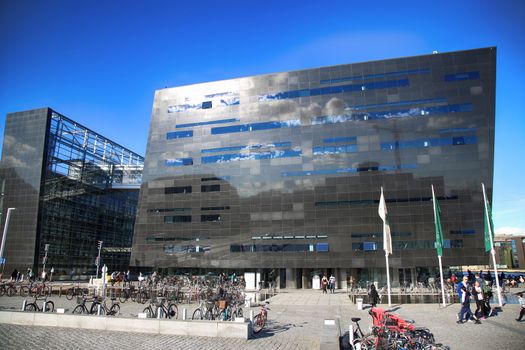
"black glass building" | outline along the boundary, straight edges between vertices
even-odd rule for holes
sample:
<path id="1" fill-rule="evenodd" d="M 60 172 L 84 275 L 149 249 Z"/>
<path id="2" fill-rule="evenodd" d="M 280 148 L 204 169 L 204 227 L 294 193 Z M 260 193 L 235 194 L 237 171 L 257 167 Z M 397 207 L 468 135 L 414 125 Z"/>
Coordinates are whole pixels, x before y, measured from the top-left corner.
<path id="1" fill-rule="evenodd" d="M 491 198 L 493 171 L 496 47 L 343 65 L 241 78 L 158 90 L 155 95 L 131 259 L 131 265 L 143 268 L 162 268 L 168 271 L 248 271 L 273 272 L 281 286 L 309 288 L 313 274 L 334 273 L 343 287 L 348 276 L 371 281 L 385 279 L 385 261 L 382 246 L 382 222 L 378 215 L 380 188 L 384 188 L 393 236 L 393 254 L 390 259 L 393 281 L 412 281 L 419 275 L 432 274 L 437 264 L 431 185 L 440 201 L 445 242 L 444 265 L 486 264 L 487 258 L 483 249 L 483 206 L 481 183 L 485 183 Z"/>
<path id="2" fill-rule="evenodd" d="M 4 251 L 7 263 L 4 269 L 10 273 L 13 267 L 24 273 L 29 266 L 41 272 L 47 250 L 46 270 L 54 268 L 55 274 L 59 273 L 96 274 L 95 259 L 98 255 L 97 242 L 102 240 L 101 265 L 106 264 L 111 271 L 128 269 L 139 189 L 142 177 L 143 157 L 129 150 L 64 116 L 48 108 L 7 114 L 4 136 L 2 160 L 0 169 L 2 228 L 4 227 L 7 208 L 17 208 L 11 214 Z"/>

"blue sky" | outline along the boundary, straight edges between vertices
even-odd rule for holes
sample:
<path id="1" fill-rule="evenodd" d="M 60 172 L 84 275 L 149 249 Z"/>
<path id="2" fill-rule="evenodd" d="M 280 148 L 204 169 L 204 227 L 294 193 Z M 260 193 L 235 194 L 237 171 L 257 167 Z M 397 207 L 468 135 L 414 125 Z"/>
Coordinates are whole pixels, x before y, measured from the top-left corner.
<path id="1" fill-rule="evenodd" d="M 158 0 L 140 1 L 2 0 L 0 6 L 0 134 L 2 139 L 6 113 L 47 106 L 144 155 L 154 91 L 161 88 L 236 77 L 330 65 L 425 54 L 436 50 L 443 52 L 491 46 L 498 46 L 495 166 L 493 209 L 496 228 L 510 232 L 525 232 L 525 156 L 525 117 L 523 113 L 523 95 L 525 44 L 525 1 L 456 1 L 273 1 L 164 1 Z"/>

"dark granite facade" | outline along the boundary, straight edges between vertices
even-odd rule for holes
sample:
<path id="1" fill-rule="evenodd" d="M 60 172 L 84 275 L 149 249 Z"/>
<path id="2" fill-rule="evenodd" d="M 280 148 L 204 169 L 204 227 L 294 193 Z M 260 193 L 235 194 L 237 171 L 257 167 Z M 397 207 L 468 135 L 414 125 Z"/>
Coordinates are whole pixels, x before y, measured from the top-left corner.
<path id="1" fill-rule="evenodd" d="M 147 268 L 185 269 L 246 271 L 262 269 L 279 269 L 280 283 L 295 287 L 308 286 L 310 274 L 336 271 L 341 281 L 351 274 L 360 279 L 381 280 L 384 275 L 384 253 L 382 249 L 382 222 L 378 215 L 379 189 L 384 188 L 393 234 L 394 254 L 389 258 L 395 280 L 402 280 L 408 272 L 427 275 L 437 264 L 431 193 L 433 184 L 442 209 L 442 221 L 446 247 L 443 259 L 445 265 L 486 264 L 487 258 L 483 249 L 483 207 L 481 183 L 485 183 L 491 198 L 493 172 L 496 48 L 490 48 L 410 57 L 248 77 L 158 90 L 155 95 L 131 259 L 132 266 Z"/>

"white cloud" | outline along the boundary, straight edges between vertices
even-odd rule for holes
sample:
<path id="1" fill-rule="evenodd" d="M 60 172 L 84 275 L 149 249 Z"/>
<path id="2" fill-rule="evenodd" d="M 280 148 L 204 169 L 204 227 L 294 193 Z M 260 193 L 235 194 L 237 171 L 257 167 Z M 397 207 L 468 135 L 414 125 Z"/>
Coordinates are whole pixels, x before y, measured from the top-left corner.
<path id="1" fill-rule="evenodd" d="M 498 235 L 502 235 L 521 236 L 525 236 L 525 228 L 521 228 L 513 227 L 505 226 L 507 227 L 502 227 L 495 230 L 495 234 Z"/>

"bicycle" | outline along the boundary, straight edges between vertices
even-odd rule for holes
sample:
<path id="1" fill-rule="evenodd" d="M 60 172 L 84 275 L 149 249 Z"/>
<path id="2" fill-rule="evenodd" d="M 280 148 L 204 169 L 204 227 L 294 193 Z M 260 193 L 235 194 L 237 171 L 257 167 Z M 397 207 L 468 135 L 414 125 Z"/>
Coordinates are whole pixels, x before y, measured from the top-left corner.
<path id="1" fill-rule="evenodd" d="M 53 312 L 54 310 L 54 304 L 51 300 L 47 301 L 47 295 L 45 298 L 41 298 L 39 299 L 36 295 L 33 302 L 31 303 L 26 304 L 24 308 L 24 311 L 37 312 Z M 44 301 L 41 309 L 37 303 L 37 300 L 43 300 Z"/>
<path id="2" fill-rule="evenodd" d="M 66 293 L 66 298 L 67 300 L 71 300 L 76 296 L 83 295 L 81 294 L 86 294 L 86 289 L 84 288 L 80 288 L 79 283 L 77 283 L 77 285 L 73 287 L 68 289 Z"/>
<path id="3" fill-rule="evenodd" d="M 214 301 L 206 300 L 201 300 L 199 307 L 193 312 L 192 316 L 192 320 L 211 320 L 215 319 L 215 315 L 216 315 L 220 314 L 218 310 L 216 310 L 216 305 Z"/>
<path id="4" fill-rule="evenodd" d="M 92 306 L 89 310 L 86 305 L 86 302 L 92 302 L 93 300 L 94 299 L 90 299 L 85 295 L 81 296 L 83 297 L 77 297 L 77 304 L 78 304 L 72 312 L 74 314 L 83 314 L 83 313 L 87 314 L 91 314 Z"/>
<path id="5" fill-rule="evenodd" d="M 161 298 L 156 301 L 153 299 L 150 300 L 150 304 L 143 311 L 146 315 L 147 318 L 158 318 L 158 312 L 161 311 L 164 318 L 174 319 L 178 319 L 178 308 L 175 304 L 170 302 L 166 307 L 165 303 L 166 299 L 165 298 Z"/>
<path id="6" fill-rule="evenodd" d="M 50 295 L 51 293 L 51 287 L 46 286 L 45 282 L 35 282 L 37 283 L 32 283 L 29 288 L 29 295 L 32 296 L 43 296 Z"/>
<path id="7" fill-rule="evenodd" d="M 265 327 L 267 320 L 268 310 L 270 310 L 271 309 L 266 306 L 270 303 L 266 300 L 265 304 L 260 305 L 261 307 L 260 312 L 254 317 L 253 326 L 252 324 L 253 330 L 253 332 L 257 334 L 258 333 Z"/>
<path id="8" fill-rule="evenodd" d="M 93 299 L 93 303 L 90 309 L 90 314 L 98 314 L 98 305 L 100 305 L 101 306 L 100 311 L 101 315 L 116 316 L 120 314 L 120 307 L 118 303 L 116 303 L 115 299 L 111 299 L 111 305 L 108 309 L 106 302 L 106 298 L 94 297 Z"/>

